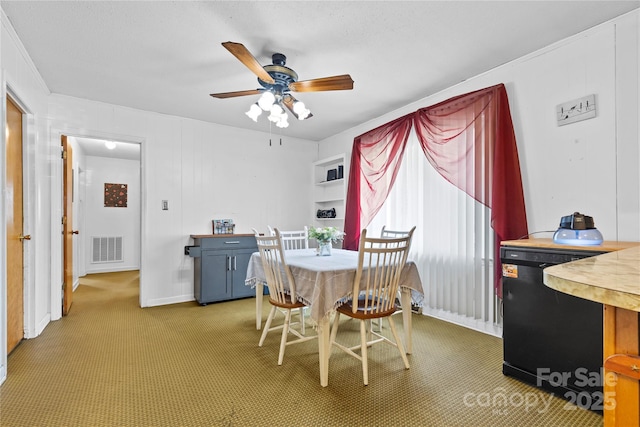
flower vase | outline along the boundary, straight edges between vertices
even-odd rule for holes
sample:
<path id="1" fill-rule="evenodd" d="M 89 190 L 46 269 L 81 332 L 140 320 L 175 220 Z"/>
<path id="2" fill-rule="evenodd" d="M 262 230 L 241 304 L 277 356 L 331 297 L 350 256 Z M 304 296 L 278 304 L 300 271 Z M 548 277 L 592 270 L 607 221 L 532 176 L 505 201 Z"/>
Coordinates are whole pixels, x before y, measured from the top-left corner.
<path id="1" fill-rule="evenodd" d="M 332 246 L 331 241 L 318 241 L 317 254 L 319 256 L 330 256 L 331 254 L 331 250 Z"/>

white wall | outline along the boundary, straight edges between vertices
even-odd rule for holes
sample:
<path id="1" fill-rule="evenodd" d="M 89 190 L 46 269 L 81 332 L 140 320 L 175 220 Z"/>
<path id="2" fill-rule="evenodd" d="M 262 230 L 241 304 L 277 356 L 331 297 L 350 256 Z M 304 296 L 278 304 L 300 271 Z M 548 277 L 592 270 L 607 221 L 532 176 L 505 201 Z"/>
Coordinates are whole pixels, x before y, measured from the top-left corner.
<path id="1" fill-rule="evenodd" d="M 48 145 L 47 106 L 48 89 L 30 60 L 3 11 L 0 15 L 0 86 L 1 106 L 0 117 L 6 123 L 5 102 L 6 96 L 9 92 L 27 114 L 24 119 L 25 125 L 23 136 L 26 140 L 23 152 L 24 172 L 24 232 L 33 238 L 24 244 L 25 270 L 25 338 L 36 337 L 51 320 L 51 291 L 52 281 L 50 265 L 51 236 L 50 191 L 50 170 L 49 165 L 51 158 L 56 156 L 56 148 Z M 6 377 L 6 238 L 0 240 L 0 333 L 0 384 Z M 5 132 L 0 132 L 0 186 L 2 193 L 0 200 L 0 224 L 6 224 L 5 207 L 6 190 L 5 173 Z M 60 283 L 61 278 L 57 278 L 55 282 Z M 57 157 L 60 151 L 57 147 Z"/>
<path id="2" fill-rule="evenodd" d="M 79 236 L 84 242 L 85 254 L 84 269 L 87 274 L 105 272 L 132 270 L 140 269 L 140 224 L 141 220 L 140 179 L 140 162 L 136 160 L 130 160 L 90 156 L 86 156 L 82 182 L 83 186 L 79 193 L 79 198 L 84 206 L 84 215 L 83 233 Z M 92 237 L 115 237 L 123 236 L 123 261 L 104 263 L 92 263 Z M 104 187 L 105 183 L 127 184 L 127 207 L 104 207 Z"/>
<path id="3" fill-rule="evenodd" d="M 320 157 L 346 152 L 350 158 L 354 137 L 401 116 L 458 95 L 504 82 L 508 93 L 520 157 L 529 231 L 556 230 L 560 217 L 578 211 L 594 217 L 597 227 L 607 240 L 640 241 L 640 163 L 638 125 L 640 114 L 638 109 L 640 12 L 635 11 L 471 79 L 357 127 L 320 142 Z M 576 99 L 589 94 L 596 94 L 597 118 L 559 127 L 556 123 L 555 110 L 557 104 Z M 550 233 L 538 237 L 551 237 Z"/>

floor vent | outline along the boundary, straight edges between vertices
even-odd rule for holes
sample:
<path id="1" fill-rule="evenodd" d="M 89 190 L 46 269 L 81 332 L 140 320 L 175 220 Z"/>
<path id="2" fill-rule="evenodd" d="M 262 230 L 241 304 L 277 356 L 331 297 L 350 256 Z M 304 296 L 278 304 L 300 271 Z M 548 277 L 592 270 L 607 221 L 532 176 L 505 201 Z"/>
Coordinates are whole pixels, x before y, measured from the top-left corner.
<path id="1" fill-rule="evenodd" d="M 123 261 L 123 252 L 122 243 L 123 237 L 119 236 L 117 237 L 92 237 L 92 263 L 102 263 L 119 262 Z"/>

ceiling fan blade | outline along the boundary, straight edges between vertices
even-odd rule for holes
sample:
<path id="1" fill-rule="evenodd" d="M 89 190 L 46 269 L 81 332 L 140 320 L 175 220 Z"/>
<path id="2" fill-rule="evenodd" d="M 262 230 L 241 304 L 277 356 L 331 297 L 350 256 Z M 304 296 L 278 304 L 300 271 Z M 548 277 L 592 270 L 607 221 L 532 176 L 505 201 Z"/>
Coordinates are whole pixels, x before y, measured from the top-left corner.
<path id="1" fill-rule="evenodd" d="M 270 84 L 275 84 L 274 80 L 264 69 L 256 59 L 246 48 L 243 44 L 232 42 L 224 42 L 221 44 L 257 76 L 259 79 Z"/>
<path id="2" fill-rule="evenodd" d="M 292 95 L 288 94 L 286 94 L 283 98 L 283 103 L 287 108 L 297 119 L 299 118 L 298 114 L 294 111 L 293 107 L 295 102 L 297 101 Z M 314 116 L 310 112 L 309 114 L 305 119 L 305 120 Z"/>
<path id="3" fill-rule="evenodd" d="M 293 82 L 289 84 L 289 89 L 293 91 L 300 92 L 328 91 L 337 90 L 352 90 L 354 82 L 348 74 L 343 75 L 321 78 L 309 80 Z"/>
<path id="4" fill-rule="evenodd" d="M 256 89 L 252 90 L 238 91 L 233 92 L 219 93 L 210 94 L 210 96 L 214 97 L 215 98 L 223 99 L 242 96 L 253 95 L 261 94 L 264 90 L 262 89 Z"/>

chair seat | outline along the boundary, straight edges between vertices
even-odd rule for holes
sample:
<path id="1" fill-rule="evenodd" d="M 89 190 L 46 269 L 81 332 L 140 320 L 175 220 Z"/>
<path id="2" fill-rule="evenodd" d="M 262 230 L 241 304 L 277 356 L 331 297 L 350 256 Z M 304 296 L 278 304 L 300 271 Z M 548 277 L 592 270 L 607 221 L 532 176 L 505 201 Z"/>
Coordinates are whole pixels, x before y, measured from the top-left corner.
<path id="1" fill-rule="evenodd" d="M 280 308 L 287 309 L 302 308 L 307 306 L 303 302 L 297 301 L 291 301 L 290 296 L 287 296 L 287 299 L 283 302 L 278 301 L 272 298 L 269 298 L 269 302 L 273 305 Z"/>
<path id="2" fill-rule="evenodd" d="M 339 312 L 353 318 L 364 319 L 371 319 L 387 317 L 396 312 L 399 308 L 395 303 L 390 309 L 383 311 L 373 311 L 376 304 L 371 302 L 373 301 L 369 297 L 369 303 L 365 311 L 365 298 L 361 296 L 358 300 L 358 309 L 354 314 L 352 299 L 336 309 Z"/>

